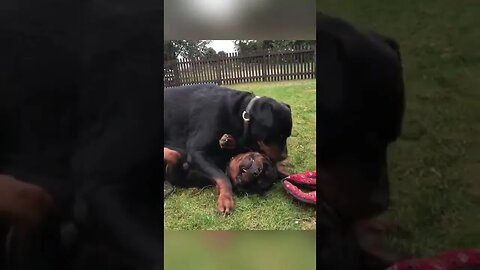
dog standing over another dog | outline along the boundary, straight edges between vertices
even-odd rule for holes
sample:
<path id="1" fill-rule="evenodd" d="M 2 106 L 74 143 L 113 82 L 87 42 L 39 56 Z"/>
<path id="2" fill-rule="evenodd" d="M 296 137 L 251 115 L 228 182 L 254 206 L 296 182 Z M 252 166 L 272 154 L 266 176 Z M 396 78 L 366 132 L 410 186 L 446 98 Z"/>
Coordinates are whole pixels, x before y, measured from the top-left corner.
<path id="1" fill-rule="evenodd" d="M 216 185 L 219 194 L 217 206 L 218 211 L 223 214 L 228 214 L 234 209 L 234 202 L 232 190 L 232 184 L 226 175 L 223 168 L 219 168 L 212 159 L 220 159 L 222 164 L 227 164 L 228 160 L 233 156 L 231 152 L 218 148 L 218 140 L 224 134 L 229 134 L 238 139 L 238 144 L 240 151 L 246 152 L 250 150 L 263 153 L 275 163 L 287 159 L 287 138 L 291 135 L 292 127 L 292 117 L 290 107 L 285 104 L 266 97 L 257 97 L 252 94 L 214 85 L 195 85 L 191 86 L 176 87 L 164 89 L 164 146 L 174 150 L 183 149 L 187 153 L 186 160 L 195 170 L 201 173 Z"/>

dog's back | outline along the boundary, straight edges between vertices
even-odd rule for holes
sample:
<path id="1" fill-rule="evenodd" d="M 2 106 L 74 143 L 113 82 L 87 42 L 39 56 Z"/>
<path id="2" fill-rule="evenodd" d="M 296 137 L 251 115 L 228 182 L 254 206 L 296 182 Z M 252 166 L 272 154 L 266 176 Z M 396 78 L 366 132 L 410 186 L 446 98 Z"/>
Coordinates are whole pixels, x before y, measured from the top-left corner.
<path id="1" fill-rule="evenodd" d="M 196 85 L 167 88 L 164 91 L 164 136 L 165 146 L 174 147 L 186 148 L 187 140 L 203 130 L 204 128 L 210 131 L 218 131 L 219 135 L 212 138 L 212 144 L 216 142 L 222 133 L 233 133 L 232 127 L 238 128 L 238 121 L 240 116 L 232 115 L 235 109 L 240 110 L 240 106 L 243 99 L 250 95 L 248 93 L 214 85 Z"/>

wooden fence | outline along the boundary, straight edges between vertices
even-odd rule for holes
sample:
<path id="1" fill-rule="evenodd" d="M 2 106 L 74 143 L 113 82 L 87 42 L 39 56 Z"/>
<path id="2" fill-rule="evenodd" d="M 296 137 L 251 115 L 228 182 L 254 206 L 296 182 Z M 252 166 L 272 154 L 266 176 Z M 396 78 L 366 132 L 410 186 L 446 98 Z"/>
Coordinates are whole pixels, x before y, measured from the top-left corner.
<path id="1" fill-rule="evenodd" d="M 211 58 L 203 59 L 181 59 L 164 63 L 164 86 L 168 87 L 206 83 L 212 83 L 220 85 L 265 81 L 275 81 L 305 79 L 311 79 L 315 78 L 315 60 L 316 62 L 315 48 L 300 48 L 290 51 L 260 52 L 252 54 L 248 54 L 228 53 L 224 56 L 215 56 Z"/>

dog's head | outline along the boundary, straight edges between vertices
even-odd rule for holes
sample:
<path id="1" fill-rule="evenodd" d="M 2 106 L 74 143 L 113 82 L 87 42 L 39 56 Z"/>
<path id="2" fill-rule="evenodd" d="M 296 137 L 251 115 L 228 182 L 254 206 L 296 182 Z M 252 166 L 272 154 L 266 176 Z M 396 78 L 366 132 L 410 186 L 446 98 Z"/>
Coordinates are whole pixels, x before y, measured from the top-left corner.
<path id="1" fill-rule="evenodd" d="M 342 20 L 317 14 L 317 39 L 322 40 L 317 46 L 317 71 L 318 75 L 317 94 L 317 142 L 319 149 L 317 157 L 320 173 L 319 178 L 323 178 L 319 191 L 322 196 L 327 196 L 330 204 L 338 209 L 357 215 L 368 215 L 385 210 L 388 205 L 388 176 L 386 166 L 386 152 L 388 144 L 396 140 L 400 133 L 404 109 L 404 87 L 401 61 L 399 48 L 395 41 L 377 34 L 360 30 Z"/>
<path id="2" fill-rule="evenodd" d="M 246 153 L 238 154 L 230 160 L 227 169 L 227 173 L 233 184 L 234 190 L 240 193 L 254 194 L 258 194 L 262 195 L 271 188 L 274 182 L 279 178 L 275 167 L 272 162 L 268 157 L 257 152 L 248 152 Z"/>
<path id="3" fill-rule="evenodd" d="M 285 160 L 288 156 L 287 143 L 287 138 L 290 137 L 292 130 L 292 116 L 290 106 L 287 104 L 279 102 L 271 98 L 265 97 L 260 97 L 255 103 L 250 112 L 250 121 L 249 136 L 252 149 L 262 153 L 269 157 L 274 162 Z"/>

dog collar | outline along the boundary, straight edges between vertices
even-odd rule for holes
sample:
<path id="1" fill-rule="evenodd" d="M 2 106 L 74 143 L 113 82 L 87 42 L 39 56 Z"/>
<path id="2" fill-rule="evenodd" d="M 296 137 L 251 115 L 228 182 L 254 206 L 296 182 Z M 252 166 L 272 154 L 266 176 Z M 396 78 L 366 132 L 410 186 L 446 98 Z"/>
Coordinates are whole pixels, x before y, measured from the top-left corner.
<path id="1" fill-rule="evenodd" d="M 243 135 L 240 141 L 243 146 L 245 146 L 247 141 L 248 131 L 249 127 L 249 123 L 251 119 L 251 116 L 250 111 L 254 104 L 256 100 L 260 98 L 259 96 L 254 96 L 249 102 L 245 110 L 243 111 L 242 116 L 243 122 L 244 124 Z"/>

